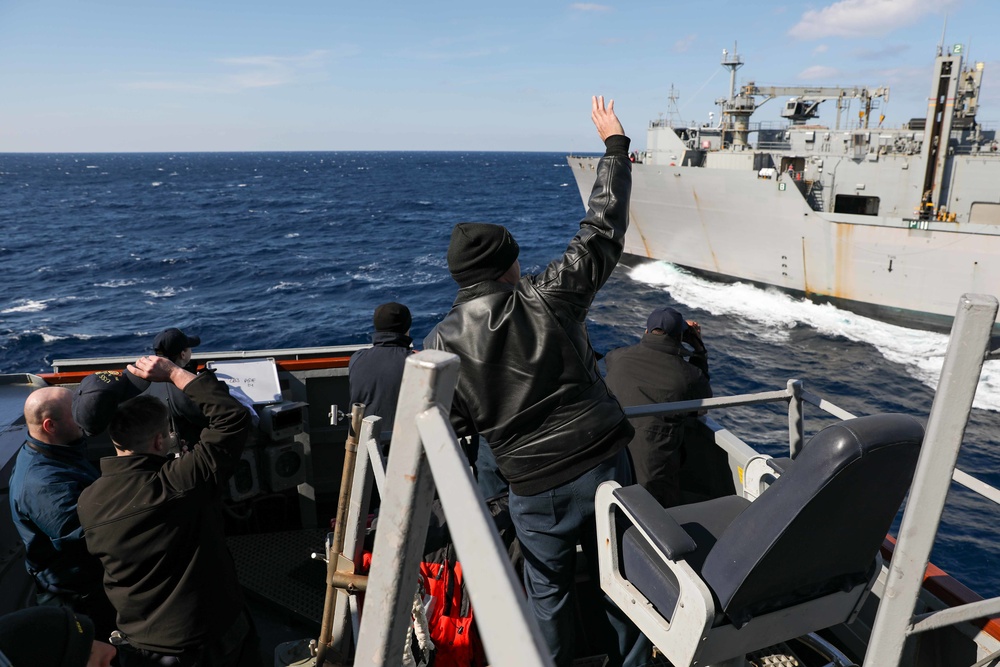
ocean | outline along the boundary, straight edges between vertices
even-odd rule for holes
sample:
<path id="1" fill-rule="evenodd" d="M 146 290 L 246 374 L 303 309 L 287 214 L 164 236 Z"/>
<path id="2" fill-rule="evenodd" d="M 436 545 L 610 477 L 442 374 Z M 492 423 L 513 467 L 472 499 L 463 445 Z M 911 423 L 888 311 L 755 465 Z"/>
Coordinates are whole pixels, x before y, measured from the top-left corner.
<path id="1" fill-rule="evenodd" d="M 387 301 L 405 302 L 413 313 L 412 334 L 418 342 L 447 312 L 457 290 L 446 269 L 445 254 L 452 224 L 468 220 L 505 224 L 520 243 L 522 271 L 535 273 L 564 250 L 584 211 L 564 155 L 555 153 L 304 152 L 288 153 L 0 154 L 0 373 L 47 372 L 55 359 L 150 353 L 154 334 L 172 325 L 203 339 L 198 352 L 367 343 L 374 306 Z M 790 378 L 857 415 L 896 410 L 927 418 L 947 341 L 946 335 L 902 328 L 746 285 L 711 283 L 666 263 L 648 263 L 631 269 L 621 265 L 595 300 L 588 323 L 594 348 L 601 352 L 637 341 L 650 310 L 671 305 L 702 324 L 715 395 L 782 389 Z M 932 560 L 982 596 L 1000 595 L 1000 525 L 994 505 L 953 484 Z M 959 462 L 962 470 L 1000 487 L 1000 362 L 988 362 Z M 776 456 L 787 447 L 787 426 L 778 407 L 723 410 L 714 416 L 752 445 Z M 810 434 L 827 423 L 815 410 L 806 410 L 806 426 Z"/>

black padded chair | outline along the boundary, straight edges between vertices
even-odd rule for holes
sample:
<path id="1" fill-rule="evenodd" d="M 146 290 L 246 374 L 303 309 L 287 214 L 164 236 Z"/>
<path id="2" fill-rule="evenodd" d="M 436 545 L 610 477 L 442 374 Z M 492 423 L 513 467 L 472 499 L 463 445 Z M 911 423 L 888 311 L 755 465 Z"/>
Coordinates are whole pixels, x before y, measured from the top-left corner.
<path id="1" fill-rule="evenodd" d="M 676 667 L 737 662 L 748 652 L 853 619 L 881 569 L 880 546 L 911 483 L 924 433 L 921 423 L 906 414 L 883 414 L 849 420 L 826 428 L 810 440 L 795 460 L 782 460 L 779 478 L 752 502 L 736 495 L 664 510 L 641 486 L 622 488 L 612 481 L 602 484 L 596 496 L 601 586 Z"/>

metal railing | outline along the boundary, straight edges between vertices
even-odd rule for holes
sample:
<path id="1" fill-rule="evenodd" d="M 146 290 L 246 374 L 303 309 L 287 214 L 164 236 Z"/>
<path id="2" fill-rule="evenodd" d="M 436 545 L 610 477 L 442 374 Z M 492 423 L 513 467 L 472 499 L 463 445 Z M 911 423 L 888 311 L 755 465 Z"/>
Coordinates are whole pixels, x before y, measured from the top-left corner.
<path id="1" fill-rule="evenodd" d="M 426 350 L 406 360 L 395 424 L 416 426 L 394 429 L 389 460 L 381 484 L 375 471 L 380 467 L 377 417 L 365 418 L 360 442 L 369 455 L 357 457 L 355 476 L 357 499 L 352 492 L 349 533 L 344 549 L 359 547 L 351 538 L 362 536 L 372 478 L 378 485 L 382 502 L 362 617 L 356 625 L 357 646 L 354 664 L 377 665 L 399 664 L 411 618 L 413 595 L 417 591 L 418 573 L 435 491 L 434 479 L 447 481 L 436 485 L 468 588 L 482 641 L 490 664 L 547 667 L 553 664 L 535 619 L 529 611 L 516 575 L 447 417 L 458 376 L 458 357 L 438 351 Z M 347 593 L 336 605 L 335 627 L 347 627 L 347 617 L 358 618 Z"/>
<path id="2" fill-rule="evenodd" d="M 877 613 L 864 663 L 865 667 L 891 667 L 900 665 L 906 640 L 911 635 L 1000 613 L 1000 596 L 980 601 L 918 615 L 914 614 L 924 575 L 937 532 L 951 480 L 955 477 L 956 463 L 984 362 L 989 355 L 988 347 L 998 308 L 996 298 L 979 295 L 964 295 L 960 301 L 941 375 L 928 421 L 925 438 L 891 562 L 884 592 Z M 988 493 L 981 495 L 995 501 L 996 490 L 989 487 Z M 979 494 L 978 486 L 989 486 L 977 481 L 968 487 Z M 968 482 L 972 478 L 963 472 L 957 481 Z"/>
<path id="3" fill-rule="evenodd" d="M 336 601 L 335 622 L 342 643 L 350 627 L 357 640 L 355 664 L 388 664 L 398 662 L 410 620 L 413 591 L 417 591 L 417 567 L 428 525 L 436 478 L 448 481 L 437 487 L 465 575 L 490 664 L 551 665 L 551 660 L 475 481 L 447 417 L 458 373 L 458 357 L 437 351 L 425 351 L 407 360 L 396 424 L 414 424 L 416 428 L 395 428 L 391 455 L 385 469 L 378 445 L 380 426 L 377 416 L 364 419 L 360 442 L 367 455 L 357 458 L 344 553 L 359 559 L 372 483 L 376 485 L 383 500 L 363 615 L 359 623 L 356 597 L 344 591 Z M 961 301 L 908 501 L 864 664 L 868 667 L 899 666 L 905 641 L 911 635 L 1000 613 L 1000 597 L 922 614 L 913 615 L 951 480 L 995 502 L 1000 502 L 1000 491 L 954 467 L 984 359 L 999 356 L 985 353 L 997 312 L 996 298 L 965 295 Z M 784 390 L 626 408 L 629 418 L 782 402 L 787 403 L 789 452 L 794 458 L 804 445 L 804 404 L 808 404 L 842 420 L 855 415 L 805 389 L 802 381 L 790 380 Z M 747 444 L 703 415 L 723 449 L 755 453 Z"/>

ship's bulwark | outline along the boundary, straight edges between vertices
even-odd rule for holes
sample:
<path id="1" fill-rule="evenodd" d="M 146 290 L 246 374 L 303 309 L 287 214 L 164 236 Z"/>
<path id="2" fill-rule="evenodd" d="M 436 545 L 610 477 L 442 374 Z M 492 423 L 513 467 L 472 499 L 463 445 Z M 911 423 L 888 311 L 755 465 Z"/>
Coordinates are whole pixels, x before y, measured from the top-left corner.
<path id="1" fill-rule="evenodd" d="M 1000 282 L 1000 236 L 965 231 L 959 223 L 932 222 L 929 229 L 912 228 L 909 219 L 814 212 L 789 175 L 761 178 L 752 170 L 711 169 L 636 163 L 633 167 L 633 187 L 625 252 L 634 257 L 667 261 L 715 279 L 744 281 L 835 304 L 861 314 L 921 328 L 948 330 L 960 294 L 972 292 L 995 292 Z M 589 195 L 594 180 L 593 158 L 568 158 L 584 202 Z"/>

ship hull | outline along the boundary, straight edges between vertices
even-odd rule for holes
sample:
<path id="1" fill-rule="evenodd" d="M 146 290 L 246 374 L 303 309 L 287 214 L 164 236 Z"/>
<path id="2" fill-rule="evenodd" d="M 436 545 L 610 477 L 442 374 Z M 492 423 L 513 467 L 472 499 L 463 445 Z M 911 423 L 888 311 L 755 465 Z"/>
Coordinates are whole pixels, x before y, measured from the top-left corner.
<path id="1" fill-rule="evenodd" d="M 715 279 L 743 281 L 834 304 L 867 316 L 925 329 L 948 329 L 958 297 L 967 292 L 995 292 L 1000 284 L 1000 236 L 962 231 L 957 224 L 942 222 L 918 223 L 902 218 L 823 213 L 813 211 L 791 178 L 759 178 L 751 171 L 635 164 L 625 253 L 634 259 L 663 260 Z M 596 159 L 569 157 L 569 161 L 585 204 L 594 182 Z"/>

